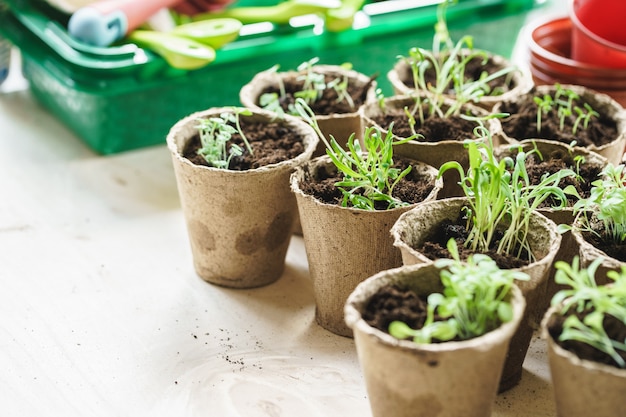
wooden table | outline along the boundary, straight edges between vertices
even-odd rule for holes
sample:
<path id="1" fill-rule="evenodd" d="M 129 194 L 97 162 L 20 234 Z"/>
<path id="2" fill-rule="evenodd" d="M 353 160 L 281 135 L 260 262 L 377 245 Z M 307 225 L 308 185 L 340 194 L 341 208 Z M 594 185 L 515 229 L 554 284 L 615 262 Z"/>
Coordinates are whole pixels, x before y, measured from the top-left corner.
<path id="1" fill-rule="evenodd" d="M 15 58 L 11 77 L 0 89 L 0 340 L 0 401 L 3 416 L 144 416 L 287 417 L 370 416 L 370 411 L 353 341 L 325 331 L 314 323 L 314 303 L 302 238 L 292 238 L 285 275 L 273 285 L 255 290 L 229 290 L 204 283 L 194 271 L 168 150 L 162 146 L 106 157 L 95 155 L 79 139 L 38 104 L 19 75 L 19 62 Z M 529 349 L 521 385 L 497 397 L 493 417 L 551 417 L 555 415 L 544 343 L 536 338 Z M 538 9 L 529 18 L 548 13 Z M 515 50 L 524 58 L 523 47 Z M 564 8 L 560 4 L 547 10 Z"/>

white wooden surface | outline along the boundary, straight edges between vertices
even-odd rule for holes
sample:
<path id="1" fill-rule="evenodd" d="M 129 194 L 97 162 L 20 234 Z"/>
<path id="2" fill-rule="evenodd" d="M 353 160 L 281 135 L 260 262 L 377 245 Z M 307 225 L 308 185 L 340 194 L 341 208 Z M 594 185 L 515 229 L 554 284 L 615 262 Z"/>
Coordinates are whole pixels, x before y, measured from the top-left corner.
<path id="1" fill-rule="evenodd" d="M 228 290 L 205 283 L 194 273 L 169 155 L 164 145 L 107 157 L 95 155 L 80 140 L 36 102 L 20 75 L 16 58 L 10 79 L 0 87 L 0 409 L 1 416 L 153 416 L 286 417 L 371 416 L 352 339 L 332 335 L 315 324 L 313 298 L 302 239 L 294 236 L 288 253 L 286 274 L 275 284 L 256 290 Z M 500 417 L 551 417 L 555 415 L 543 342 L 534 339 L 529 352 L 521 385 L 499 396 L 492 415 Z"/>

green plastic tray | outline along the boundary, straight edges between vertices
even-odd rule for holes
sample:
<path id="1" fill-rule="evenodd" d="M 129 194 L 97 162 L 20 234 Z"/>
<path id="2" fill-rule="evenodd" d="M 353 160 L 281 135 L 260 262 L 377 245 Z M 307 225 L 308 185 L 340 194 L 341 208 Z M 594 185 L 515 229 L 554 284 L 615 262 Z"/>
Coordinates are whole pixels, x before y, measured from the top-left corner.
<path id="1" fill-rule="evenodd" d="M 286 69 L 295 68 L 298 64 L 315 56 L 320 57 L 320 62 L 328 64 L 351 62 L 356 70 L 369 74 L 379 73 L 379 84 L 385 94 L 392 94 L 385 74 L 394 64 L 399 54 L 405 54 L 411 46 L 429 47 L 432 37 L 432 27 L 436 20 L 436 6 L 433 1 L 397 0 L 368 4 L 352 29 L 338 33 L 325 32 L 313 24 L 301 27 L 274 26 L 267 32 L 244 36 L 219 50 L 215 61 L 202 69 L 187 71 L 172 68 L 160 57 L 133 44 L 124 44 L 103 48 L 89 47 L 73 41 L 65 30 L 67 16 L 53 12 L 40 0 L 3 0 L 9 10 L 0 11 L 0 32 L 14 43 L 22 51 L 23 71 L 33 93 L 39 101 L 95 151 L 101 154 L 110 154 L 164 143 L 169 128 L 179 119 L 193 112 L 215 106 L 239 105 L 238 90 L 258 72 L 277 64 Z M 518 29 L 522 25 L 525 13 L 535 5 L 533 0 L 462 0 L 448 10 L 448 20 L 452 36 L 477 33 L 476 46 L 506 56 L 510 54 Z M 507 33 L 511 34 L 508 40 L 502 37 Z"/>

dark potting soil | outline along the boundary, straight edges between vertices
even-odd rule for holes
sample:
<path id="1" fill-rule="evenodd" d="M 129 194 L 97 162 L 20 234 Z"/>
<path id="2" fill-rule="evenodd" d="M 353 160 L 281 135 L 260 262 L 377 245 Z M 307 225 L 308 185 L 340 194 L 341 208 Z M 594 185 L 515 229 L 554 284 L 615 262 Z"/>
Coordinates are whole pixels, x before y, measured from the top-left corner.
<path id="1" fill-rule="evenodd" d="M 451 116 L 447 118 L 443 118 L 432 116 L 424 119 L 423 125 L 416 119 L 415 133 L 422 135 L 417 140 L 423 142 L 440 142 L 444 140 L 452 140 L 461 142 L 467 139 L 475 139 L 473 132 L 477 125 L 476 123 L 457 116 Z M 382 113 L 371 118 L 379 126 L 386 130 L 391 126 L 393 135 L 402 138 L 407 138 L 414 134 L 409 123 L 409 119 L 406 115 L 403 109 L 389 109 Z"/>
<path id="2" fill-rule="evenodd" d="M 415 292 L 409 289 L 404 289 L 397 286 L 388 285 L 380 288 L 369 300 L 362 314 L 364 321 L 373 327 L 387 333 L 391 322 L 396 321 L 401 321 L 407 324 L 411 329 L 421 329 L 424 325 L 427 315 L 427 302 L 426 298 L 418 296 Z M 441 320 L 440 316 L 435 313 L 435 320 Z M 441 340 L 433 339 L 433 343 L 437 343 Z M 458 337 L 452 340 L 460 340 Z M 435 366 L 436 362 L 431 365 Z"/>
<path id="3" fill-rule="evenodd" d="M 501 120 L 503 130 L 509 137 L 519 140 L 534 138 L 553 140 L 569 144 L 575 141 L 577 146 L 586 147 L 592 145 L 601 146 L 611 142 L 617 137 L 617 125 L 614 121 L 603 115 L 591 119 L 586 129 L 579 127 L 574 135 L 572 129 L 576 118 L 575 114 L 565 118 L 564 128 L 560 129 L 560 118 L 556 110 L 543 114 L 541 120 L 541 131 L 537 132 L 537 105 L 533 99 L 536 93 L 534 88 L 531 92 L 521 97 L 516 101 L 502 103 L 500 111 L 511 115 Z M 575 100 L 573 105 L 581 107 L 586 103 L 582 100 Z"/>
<path id="4" fill-rule="evenodd" d="M 577 341 L 571 340 L 560 342 L 558 338 L 563 329 L 563 323 L 567 316 L 562 316 L 556 315 L 551 317 L 548 323 L 548 330 L 552 338 L 564 349 L 572 352 L 577 356 L 582 359 L 588 360 L 617 367 L 617 363 L 607 354 L 587 344 Z M 608 336 L 613 340 L 626 340 L 626 324 L 613 316 L 609 315 L 605 315 L 603 322 L 603 326 Z M 572 312 L 569 314 L 576 314 L 582 322 L 585 312 L 580 313 Z M 626 352 L 621 351 L 620 356 L 626 360 Z"/>
<path id="5" fill-rule="evenodd" d="M 464 246 L 468 236 L 468 233 L 465 226 L 466 221 L 462 213 L 455 222 L 445 221 L 441 222 L 436 229 L 431 237 L 425 241 L 421 248 L 414 248 L 418 250 L 431 260 L 435 260 L 443 258 L 452 258 L 447 248 L 447 243 L 451 238 L 455 239 L 459 252 L 459 256 L 463 261 L 476 252 Z M 501 269 L 510 269 L 519 268 L 529 264 L 525 253 L 520 257 L 504 254 L 500 254 L 496 251 L 500 236 L 496 236 L 489 251 L 483 253 L 492 258 Z"/>
<path id="6" fill-rule="evenodd" d="M 327 88 L 322 91 L 322 96 L 308 105 L 316 115 L 321 115 L 344 114 L 356 112 L 366 101 L 368 91 L 377 77 L 372 75 L 366 83 L 356 80 L 349 80 L 347 87 L 348 94 L 352 99 L 352 107 L 347 99 L 339 99 L 338 93 L 332 88 Z M 302 91 L 305 80 L 301 80 L 294 78 L 289 78 L 284 80 L 285 96 L 280 96 L 279 86 L 270 86 L 264 89 L 259 97 L 264 94 L 269 93 L 275 93 L 279 94 L 279 101 L 283 110 L 288 113 L 290 105 L 295 103 L 295 93 Z M 329 73 L 325 75 L 325 82 L 328 83 L 343 75 Z"/>
<path id="7" fill-rule="evenodd" d="M 496 63 L 489 57 L 485 63 L 483 57 L 475 57 L 466 64 L 465 71 L 465 79 L 468 81 L 478 80 L 485 71 L 489 75 L 505 68 L 501 65 Z M 488 82 L 489 90 L 488 95 L 498 96 L 516 87 L 516 82 L 511 78 L 510 73 L 496 78 Z M 433 86 L 436 82 L 436 72 L 432 69 L 425 71 L 425 81 Z M 410 88 L 415 88 L 415 84 L 410 71 L 407 78 L 402 79 L 402 82 Z M 451 83 L 448 88 L 447 94 L 454 95 L 454 90 Z"/>
<path id="8" fill-rule="evenodd" d="M 363 318 L 369 325 L 382 331 L 387 332 L 390 323 L 397 320 L 404 322 L 411 328 L 416 329 L 422 328 L 426 320 L 427 310 L 427 305 L 426 300 L 419 297 L 415 292 L 394 286 L 384 286 L 372 296 L 363 312 Z"/>
<path id="9" fill-rule="evenodd" d="M 321 166 L 315 176 L 310 173 L 306 173 L 304 180 L 300 185 L 301 190 L 306 194 L 311 195 L 326 204 L 332 204 L 341 205 L 343 195 L 340 189 L 333 184 L 343 180 L 343 176 L 336 169 L 328 170 Z M 412 204 L 424 201 L 434 188 L 434 182 L 432 178 L 420 175 L 416 170 L 412 170 L 409 174 L 399 181 L 394 188 L 393 196 L 401 201 Z M 403 170 L 414 162 L 410 160 L 400 158 L 396 158 L 393 167 Z M 387 205 L 382 202 L 374 206 L 378 210 L 387 210 Z"/>
<path id="10" fill-rule="evenodd" d="M 245 116 L 240 119 L 240 124 L 253 150 L 253 156 L 248 152 L 239 134 L 234 134 L 229 142 L 239 145 L 244 151 L 242 155 L 233 157 L 227 169 L 242 171 L 256 168 L 292 159 L 304 152 L 305 148 L 302 135 L 296 133 L 283 124 L 272 123 L 247 122 Z M 183 150 L 183 156 L 196 165 L 210 166 L 205 159 L 197 153 L 201 146 L 199 133 L 188 142 Z"/>
<path id="11" fill-rule="evenodd" d="M 596 248 L 604 252 L 609 256 L 618 260 L 622 262 L 626 262 L 626 244 L 620 244 L 613 242 L 608 238 L 604 238 L 605 234 L 603 230 L 597 230 L 600 236 L 587 232 L 583 233 L 585 240 L 591 244 Z"/>
<path id="12" fill-rule="evenodd" d="M 564 169 L 573 169 L 576 173 L 576 165 L 573 158 L 569 155 L 556 152 L 551 155 L 543 155 L 543 160 L 536 154 L 529 155 L 526 160 L 526 168 L 529 178 L 531 184 L 536 185 L 540 183 L 544 175 L 552 175 Z M 560 181 L 559 188 L 563 189 L 569 185 L 574 186 L 582 198 L 589 197 L 592 187 L 591 183 L 597 179 L 603 167 L 585 163 L 581 163 L 578 172 L 579 178 L 565 178 Z M 559 202 L 551 196 L 542 203 L 541 208 L 545 208 L 558 206 Z M 572 207 L 578 199 L 578 198 L 568 195 L 567 207 Z"/>

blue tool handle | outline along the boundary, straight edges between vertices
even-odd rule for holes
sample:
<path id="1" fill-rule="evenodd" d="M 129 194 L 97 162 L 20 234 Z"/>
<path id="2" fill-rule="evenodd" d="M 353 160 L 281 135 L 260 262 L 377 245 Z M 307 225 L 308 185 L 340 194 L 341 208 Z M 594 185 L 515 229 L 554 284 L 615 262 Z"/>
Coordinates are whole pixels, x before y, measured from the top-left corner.
<path id="1" fill-rule="evenodd" d="M 87 44 L 101 47 L 108 46 L 125 36 L 128 29 L 128 20 L 125 14 L 121 10 L 103 11 L 96 8 L 87 6 L 79 9 L 71 16 L 68 25 L 68 33 L 74 38 Z"/>
<path id="2" fill-rule="evenodd" d="M 10 68 L 11 60 L 11 51 L 12 47 L 10 42 L 6 39 L 0 35 L 0 86 L 8 77 Z"/>

